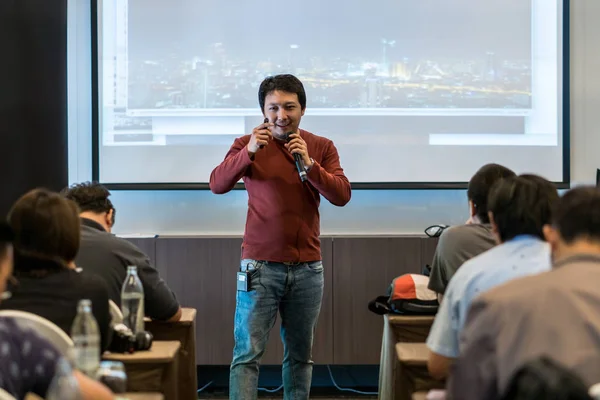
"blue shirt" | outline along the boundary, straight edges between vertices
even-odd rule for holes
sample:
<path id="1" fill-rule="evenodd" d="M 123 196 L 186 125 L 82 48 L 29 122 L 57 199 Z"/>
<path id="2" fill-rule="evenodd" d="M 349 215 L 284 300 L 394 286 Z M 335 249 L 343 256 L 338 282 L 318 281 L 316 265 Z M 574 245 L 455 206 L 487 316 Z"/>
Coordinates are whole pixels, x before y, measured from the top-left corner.
<path id="1" fill-rule="evenodd" d="M 513 279 L 550 270 L 551 264 L 550 245 L 536 237 L 525 235 L 520 235 L 509 241 L 499 245 L 465 262 L 452 278 L 449 283 L 426 343 L 428 347 L 433 353 L 450 358 L 456 358 L 459 354 L 459 336 L 464 325 L 471 302 L 481 293 Z"/>

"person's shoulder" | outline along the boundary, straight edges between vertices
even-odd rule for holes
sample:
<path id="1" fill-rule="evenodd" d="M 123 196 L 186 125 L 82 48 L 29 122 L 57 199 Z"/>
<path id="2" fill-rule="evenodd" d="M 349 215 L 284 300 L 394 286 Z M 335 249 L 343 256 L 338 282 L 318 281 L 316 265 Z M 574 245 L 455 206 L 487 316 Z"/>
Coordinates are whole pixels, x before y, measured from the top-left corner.
<path id="1" fill-rule="evenodd" d="M 447 292 L 453 292 L 457 298 L 456 301 L 461 301 L 463 295 L 480 277 L 481 273 L 487 269 L 488 261 L 487 257 L 482 257 L 485 253 L 479 255 L 465 261 L 456 271 L 448 284 Z"/>
<path id="2" fill-rule="evenodd" d="M 473 236 L 473 225 L 455 225 L 447 228 L 443 231 L 439 238 L 438 246 L 448 245 L 453 246 L 457 243 L 467 240 Z"/>
<path id="3" fill-rule="evenodd" d="M 123 237 L 122 237 L 115 235 L 111 235 L 113 236 L 113 240 L 118 249 L 124 250 L 134 254 L 137 256 L 140 255 L 146 256 L 145 255 L 140 248 L 130 241 Z"/>
<path id="4" fill-rule="evenodd" d="M 462 225 L 458 225 L 452 226 L 444 230 L 440 236 L 438 246 L 447 247 L 451 249 L 455 248 L 455 246 L 461 246 L 465 244 L 469 244 L 478 239 L 484 238 L 491 243 L 493 243 L 494 239 L 490 226 L 486 224 L 466 224 Z"/>
<path id="5" fill-rule="evenodd" d="M 481 294 L 480 298 L 487 304 L 500 308 L 511 308 L 518 309 L 521 305 L 529 303 L 532 297 L 537 297 L 538 293 L 548 290 L 548 284 L 553 287 L 551 277 L 552 271 L 540 272 L 542 273 L 517 278 L 509 280 L 488 290 Z"/>
<path id="6" fill-rule="evenodd" d="M 17 330 L 18 326 L 14 317 L 2 316 L 0 316 L 0 334 L 5 334 L 9 333 L 14 332 Z"/>
<path id="7" fill-rule="evenodd" d="M 109 233 L 103 229 L 99 229 L 95 227 L 89 226 L 82 224 L 81 227 L 81 238 L 82 242 L 87 242 L 94 241 L 103 240 L 110 236 L 110 233 Z"/>
<path id="8" fill-rule="evenodd" d="M 0 343 L 12 342 L 14 344 L 21 343 L 32 340 L 37 340 L 41 344 L 46 345 L 46 347 L 51 349 L 52 347 L 49 343 L 36 332 L 29 323 L 14 317 L 0 316 Z"/>
<path id="9" fill-rule="evenodd" d="M 132 259 L 147 258 L 147 256 L 140 248 L 130 241 L 124 238 L 112 233 L 105 232 L 105 240 L 104 244 L 105 248 L 121 259 L 125 261 L 129 261 Z"/>
<path id="10" fill-rule="evenodd" d="M 313 143 L 319 146 L 326 146 L 333 143 L 334 142 L 330 139 L 323 136 L 320 136 L 314 133 L 301 129 L 301 135 L 305 142 L 309 143 Z"/>
<path id="11" fill-rule="evenodd" d="M 444 231 L 442 235 L 446 234 L 448 236 L 464 238 L 469 238 L 475 236 L 479 236 L 483 235 L 486 236 L 493 237 L 491 225 L 487 224 L 463 224 L 449 227 Z"/>
<path id="12" fill-rule="evenodd" d="M 461 283 L 465 291 L 469 287 L 476 286 L 478 281 L 485 279 L 487 275 L 498 271 L 497 265 L 505 262 L 505 257 L 506 253 L 505 244 L 499 244 L 465 261 L 455 274 L 453 280 Z"/>
<path id="13" fill-rule="evenodd" d="M 75 270 L 71 272 L 76 275 L 74 275 L 74 279 L 79 282 L 80 290 L 87 293 L 93 293 L 97 295 L 108 297 L 108 290 L 107 285 L 105 280 L 99 276 L 95 274 L 87 272 L 84 270 Z"/>
<path id="14" fill-rule="evenodd" d="M 465 271 L 462 273 L 468 273 L 473 274 L 479 271 L 483 271 L 488 270 L 490 265 L 500 263 L 504 261 L 504 254 L 506 254 L 506 244 L 500 244 L 492 247 L 486 251 L 476 255 L 469 259 L 465 261 L 460 269 Z"/>
<path id="15" fill-rule="evenodd" d="M 243 146 L 247 145 L 249 143 L 251 136 L 251 134 L 246 134 L 244 135 L 239 137 L 234 140 L 234 145 Z"/>
<path id="16" fill-rule="evenodd" d="M 107 243 L 112 246 L 112 244 L 118 241 L 115 236 L 115 235 L 109 232 L 84 225 L 82 225 L 82 231 L 81 239 L 82 245 L 86 245 L 89 247 L 106 246 Z"/>

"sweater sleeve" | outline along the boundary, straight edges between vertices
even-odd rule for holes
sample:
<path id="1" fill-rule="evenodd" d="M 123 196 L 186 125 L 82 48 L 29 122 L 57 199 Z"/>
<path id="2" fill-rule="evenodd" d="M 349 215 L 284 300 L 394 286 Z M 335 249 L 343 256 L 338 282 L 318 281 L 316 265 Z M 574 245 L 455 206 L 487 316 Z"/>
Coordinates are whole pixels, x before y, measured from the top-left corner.
<path id="1" fill-rule="evenodd" d="M 235 185 L 246 173 L 247 169 L 252 163 L 248 152 L 245 150 L 247 142 L 242 138 L 238 138 L 234 142 L 224 159 L 211 173 L 210 177 L 209 186 L 212 192 L 216 194 L 224 194 L 233 189 Z"/>
<path id="2" fill-rule="evenodd" d="M 328 141 L 326 147 L 322 163 L 314 162 L 310 170 L 307 174 L 308 180 L 319 192 L 323 196 L 331 203 L 337 206 L 344 206 L 350 201 L 351 195 L 351 188 L 350 183 L 345 175 L 340 163 L 338 152 L 333 142 Z"/>

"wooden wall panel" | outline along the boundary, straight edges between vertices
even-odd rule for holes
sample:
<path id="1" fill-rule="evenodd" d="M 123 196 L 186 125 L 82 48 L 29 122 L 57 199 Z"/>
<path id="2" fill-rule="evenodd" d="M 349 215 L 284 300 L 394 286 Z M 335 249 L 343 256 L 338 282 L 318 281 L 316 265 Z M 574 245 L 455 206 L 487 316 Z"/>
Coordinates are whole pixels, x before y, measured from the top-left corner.
<path id="1" fill-rule="evenodd" d="M 334 300 L 333 304 L 334 316 L 334 364 L 379 364 L 382 333 L 383 319 L 368 310 L 368 302 L 379 295 L 384 294 L 392 279 L 405 273 L 419 273 L 421 268 L 421 239 L 417 237 L 362 237 L 340 238 L 335 237 L 333 246 L 334 278 Z"/>
<path id="2" fill-rule="evenodd" d="M 424 267 L 426 264 L 431 266 L 437 244 L 439 238 L 427 238 L 421 238 L 421 253 L 422 263 L 421 267 Z"/>
<path id="3" fill-rule="evenodd" d="M 378 364 L 382 331 L 382 318 L 367 310 L 368 301 L 384 293 L 393 278 L 405 273 L 420 273 L 424 265 L 431 263 L 437 239 L 407 236 L 387 237 L 322 237 L 322 250 L 325 273 L 325 286 L 322 308 L 314 338 L 313 359 L 316 364 Z M 196 335 L 197 363 L 201 365 L 228 365 L 231 361 L 233 346 L 233 321 L 235 309 L 235 274 L 239 267 L 241 237 L 160 237 L 156 239 L 129 239 L 155 260 L 157 268 L 184 306 L 193 307 L 198 310 Z M 280 317 L 272 330 L 262 364 L 267 365 L 280 364 L 283 357 L 283 347 L 280 337 Z"/>
<path id="4" fill-rule="evenodd" d="M 233 323 L 235 307 L 236 281 L 236 273 L 239 267 L 241 238 L 211 238 L 195 237 L 191 238 L 171 237 L 158 237 L 157 242 L 157 262 L 161 270 L 168 271 L 163 276 L 183 306 L 197 308 L 196 339 L 196 360 L 199 365 L 226 365 L 231 362 L 233 345 Z"/>
<path id="5" fill-rule="evenodd" d="M 321 310 L 314 338 L 313 351 L 313 361 L 317 364 L 333 364 L 333 334 L 334 330 L 333 323 L 333 299 L 334 295 L 333 288 L 333 240 L 330 238 L 321 238 L 321 249 L 325 275 L 324 292 Z"/>

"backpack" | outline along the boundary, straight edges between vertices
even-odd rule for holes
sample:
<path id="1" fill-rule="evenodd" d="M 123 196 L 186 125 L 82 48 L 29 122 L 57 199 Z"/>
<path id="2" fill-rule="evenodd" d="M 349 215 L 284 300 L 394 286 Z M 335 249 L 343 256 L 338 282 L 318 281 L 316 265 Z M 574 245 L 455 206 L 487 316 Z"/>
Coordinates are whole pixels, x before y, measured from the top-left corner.
<path id="1" fill-rule="evenodd" d="M 385 296 L 379 296 L 371 301 L 368 306 L 369 310 L 376 314 L 381 315 L 391 313 L 407 315 L 433 315 L 437 313 L 439 305 L 437 298 L 437 294 L 433 291 L 427 288 L 429 281 L 428 276 L 417 274 L 404 274 L 394 279 L 390 285 Z"/>

